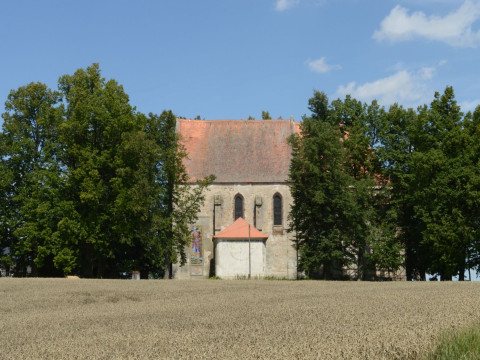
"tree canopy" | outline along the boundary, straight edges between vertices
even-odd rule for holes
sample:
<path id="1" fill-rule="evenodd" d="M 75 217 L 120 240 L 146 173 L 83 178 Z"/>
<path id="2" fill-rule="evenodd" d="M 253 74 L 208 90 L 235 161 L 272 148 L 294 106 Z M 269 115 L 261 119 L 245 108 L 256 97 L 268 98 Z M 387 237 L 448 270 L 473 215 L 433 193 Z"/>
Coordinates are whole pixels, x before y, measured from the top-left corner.
<path id="1" fill-rule="evenodd" d="M 352 265 L 358 279 L 365 279 L 383 272 L 399 269 L 403 264 L 408 279 L 425 279 L 427 273 L 445 280 L 458 276 L 462 281 L 466 270 L 473 269 L 479 271 L 480 168 L 478 163 L 479 143 L 479 106 L 474 113 L 464 114 L 456 103 L 453 88 L 448 86 L 443 94 L 435 93 L 432 103 L 416 109 L 406 109 L 396 103 L 386 110 L 375 101 L 368 105 L 349 97 L 330 102 L 324 93 L 315 90 L 307 105 L 312 114 L 303 118 L 301 134 L 290 138 L 293 150 L 290 180 L 294 202 L 290 216 L 291 221 L 290 230 L 297 233 L 296 245 L 300 254 L 300 266 L 309 274 L 329 278 L 334 276 L 334 270 L 344 275 Z"/>
<path id="2" fill-rule="evenodd" d="M 379 163 L 370 146 L 370 140 L 366 131 L 368 127 L 368 113 L 376 110 L 348 97 L 344 101 L 336 100 L 330 104 L 327 96 L 323 93 L 316 91 L 309 101 L 311 116 L 303 118 L 300 134 L 293 135 L 290 139 L 292 146 L 293 154 L 290 172 L 290 181 L 294 202 L 290 215 L 290 231 L 296 231 L 296 245 L 300 254 L 300 267 L 310 276 L 320 276 L 326 279 L 341 278 L 352 269 L 358 279 L 373 279 L 375 268 L 386 272 L 397 270 L 401 263 L 400 246 L 394 235 L 394 227 L 389 221 L 392 216 L 391 207 L 388 201 L 389 188 L 381 177 Z M 375 102 L 372 107 L 377 107 Z"/>
<path id="3" fill-rule="evenodd" d="M 183 250 L 187 240 L 187 223 L 193 223 L 203 199 L 202 190 L 212 181 L 211 177 L 199 182 L 193 190 L 185 186 L 190 181 L 181 162 L 186 155 L 179 143 L 175 128 L 176 118 L 171 111 L 146 116 L 136 111 L 122 87 L 114 80 L 105 80 L 97 63 L 84 69 L 79 69 L 72 75 L 62 75 L 59 80 L 59 91 L 52 91 L 43 84 L 32 83 L 11 92 L 6 103 L 0 149 L 0 189 L 1 193 L 0 224 L 2 259 L 3 266 L 12 266 L 17 275 L 25 274 L 28 267 L 34 275 L 47 276 L 69 274 L 80 274 L 86 277 L 118 277 L 122 273 L 140 269 L 142 276 L 163 274 L 173 262 L 186 262 Z"/>
<path id="4" fill-rule="evenodd" d="M 192 185 L 183 164 L 186 153 L 175 130 L 177 117 L 170 111 L 145 115 L 136 110 L 123 88 L 116 80 L 103 78 L 98 63 L 59 78 L 57 91 L 41 83 L 31 83 L 11 91 L 5 103 L 0 141 L 0 266 L 18 275 L 56 276 L 78 274 L 87 277 L 118 277 L 123 273 L 140 270 L 142 275 L 172 277 L 172 263 L 186 263 L 185 247 L 191 241 L 188 226 L 193 223 L 204 200 L 204 190 L 215 179 L 210 176 Z M 446 87 L 443 94 L 435 93 L 430 104 L 413 109 L 394 104 L 386 109 L 373 100 L 369 105 L 349 96 L 331 101 L 324 93 L 315 90 L 308 102 L 309 115 L 300 123 L 301 132 L 288 138 L 293 151 L 289 179 L 293 201 L 289 216 L 289 231 L 296 233 L 294 244 L 299 254 L 299 267 L 309 276 L 333 279 L 353 276 L 358 279 L 382 279 L 404 267 L 407 279 L 425 280 L 428 273 L 445 281 L 457 275 L 463 281 L 467 270 L 480 270 L 480 105 L 475 111 L 464 113 L 456 102 L 453 87 Z M 271 119 L 269 112 L 262 110 L 262 119 Z"/>

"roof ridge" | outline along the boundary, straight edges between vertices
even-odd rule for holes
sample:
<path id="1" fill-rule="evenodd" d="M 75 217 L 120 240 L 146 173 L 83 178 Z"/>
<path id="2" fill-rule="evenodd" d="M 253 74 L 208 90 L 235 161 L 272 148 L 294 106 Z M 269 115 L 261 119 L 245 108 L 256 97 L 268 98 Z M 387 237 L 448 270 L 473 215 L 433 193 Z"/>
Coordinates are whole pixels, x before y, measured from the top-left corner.
<path id="1" fill-rule="evenodd" d="M 291 119 L 256 119 L 252 120 L 246 119 L 191 119 L 177 118 L 177 121 L 183 121 L 204 122 L 218 122 L 225 121 L 229 122 L 238 121 L 243 121 L 251 123 L 260 122 L 273 122 L 277 121 L 288 122 L 296 122 L 295 120 Z"/>

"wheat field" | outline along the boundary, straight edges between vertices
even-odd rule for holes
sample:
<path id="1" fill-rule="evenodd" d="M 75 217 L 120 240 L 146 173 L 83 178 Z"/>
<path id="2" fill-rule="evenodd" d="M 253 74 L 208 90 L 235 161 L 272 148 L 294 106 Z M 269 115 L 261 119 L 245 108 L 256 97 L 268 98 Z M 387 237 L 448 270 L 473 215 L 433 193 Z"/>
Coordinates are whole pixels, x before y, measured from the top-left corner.
<path id="1" fill-rule="evenodd" d="M 413 358 L 431 349 L 441 331 L 479 323 L 480 309 L 480 283 L 418 283 L 396 282 L 387 283 L 296 281 L 218 281 L 206 280 L 194 281 L 34 279 L 20 279 L 0 278 L 0 359 L 147 359 L 170 358 L 214 358 L 231 359 L 257 358 L 380 359 Z"/>

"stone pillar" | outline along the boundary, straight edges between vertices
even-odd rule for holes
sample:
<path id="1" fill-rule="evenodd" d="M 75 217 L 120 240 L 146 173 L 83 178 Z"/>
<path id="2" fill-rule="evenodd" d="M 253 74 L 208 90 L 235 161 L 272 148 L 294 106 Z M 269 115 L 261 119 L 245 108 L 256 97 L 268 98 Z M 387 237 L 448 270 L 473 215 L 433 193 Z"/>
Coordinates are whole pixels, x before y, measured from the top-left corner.
<path id="1" fill-rule="evenodd" d="M 259 195 L 255 195 L 255 211 L 254 215 L 255 219 L 254 224 L 257 229 L 261 231 L 263 227 L 263 219 L 262 202 L 263 204 L 262 197 Z"/>
<path id="2" fill-rule="evenodd" d="M 214 233 L 221 230 L 222 220 L 222 208 L 223 200 L 221 195 L 214 195 Z"/>

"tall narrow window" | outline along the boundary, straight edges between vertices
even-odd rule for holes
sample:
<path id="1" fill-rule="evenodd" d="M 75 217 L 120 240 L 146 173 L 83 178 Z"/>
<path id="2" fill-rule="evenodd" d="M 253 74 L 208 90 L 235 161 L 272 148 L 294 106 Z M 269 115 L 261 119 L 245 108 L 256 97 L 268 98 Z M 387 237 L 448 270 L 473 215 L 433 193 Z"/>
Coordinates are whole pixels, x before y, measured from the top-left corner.
<path id="1" fill-rule="evenodd" d="M 282 199 L 281 195 L 277 194 L 275 194 L 273 198 L 273 210 L 274 218 L 274 225 L 282 225 Z"/>
<path id="2" fill-rule="evenodd" d="M 243 197 L 239 194 L 238 193 L 235 197 L 234 202 L 234 220 L 236 220 L 240 217 L 244 218 L 244 210 Z"/>

